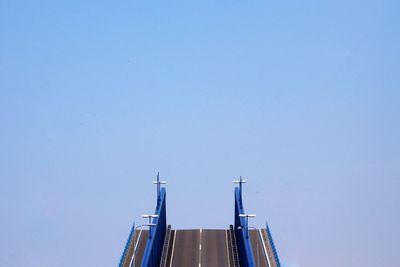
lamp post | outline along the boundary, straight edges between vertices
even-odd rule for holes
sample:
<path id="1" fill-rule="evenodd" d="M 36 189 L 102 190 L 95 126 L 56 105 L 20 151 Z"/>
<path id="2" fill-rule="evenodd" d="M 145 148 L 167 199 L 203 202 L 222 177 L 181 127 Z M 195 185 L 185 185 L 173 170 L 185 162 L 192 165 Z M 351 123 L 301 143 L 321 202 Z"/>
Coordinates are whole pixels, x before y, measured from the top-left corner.
<path id="1" fill-rule="evenodd" d="M 160 181 L 159 176 L 159 171 L 157 175 L 157 180 L 152 182 L 154 183 L 152 184 L 157 184 L 157 207 L 159 206 L 160 198 L 160 188 L 161 184 L 165 184 L 168 182 L 164 181 Z"/>
<path id="2" fill-rule="evenodd" d="M 240 201 L 240 205 L 241 207 L 243 206 L 242 201 L 242 184 L 247 182 L 247 180 L 243 180 L 241 175 L 239 179 L 239 180 L 232 181 L 236 184 L 239 184 Z"/>
<path id="3" fill-rule="evenodd" d="M 151 227 L 157 226 L 155 225 L 157 224 L 152 224 L 151 222 L 152 218 L 158 218 L 159 216 L 155 214 L 146 214 L 142 215 L 142 218 L 147 218 L 149 219 L 149 223 L 147 224 L 149 227 L 149 239 L 151 239 Z"/>

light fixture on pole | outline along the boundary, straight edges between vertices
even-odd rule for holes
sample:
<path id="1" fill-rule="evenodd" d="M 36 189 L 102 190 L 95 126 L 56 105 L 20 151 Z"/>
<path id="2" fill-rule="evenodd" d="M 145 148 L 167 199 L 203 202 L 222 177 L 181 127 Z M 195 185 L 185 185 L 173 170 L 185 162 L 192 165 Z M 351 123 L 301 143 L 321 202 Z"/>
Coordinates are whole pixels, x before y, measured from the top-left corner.
<path id="1" fill-rule="evenodd" d="M 257 215 L 253 214 L 239 214 L 239 217 L 245 218 L 245 225 L 240 227 L 245 228 L 246 228 L 246 237 L 248 240 L 249 236 L 248 223 L 248 219 L 251 218 L 253 218 Z"/>
<path id="2" fill-rule="evenodd" d="M 247 180 L 243 180 L 241 175 L 239 179 L 239 180 L 232 181 L 236 184 L 239 184 L 239 189 L 240 199 L 240 203 L 241 207 L 243 206 L 242 197 L 242 184 L 247 182 Z"/>
<path id="3" fill-rule="evenodd" d="M 159 171 L 157 175 L 157 180 L 152 182 L 154 183 L 152 184 L 157 184 L 157 208 L 160 202 L 160 186 L 161 184 L 165 184 L 168 182 L 164 181 L 160 181 L 159 176 Z"/>
<path id="4" fill-rule="evenodd" d="M 157 226 L 155 225 L 157 224 L 152 224 L 151 221 L 152 218 L 158 218 L 159 216 L 155 214 L 153 215 L 145 214 L 141 216 L 143 217 L 141 218 L 147 218 L 149 219 L 149 223 L 147 224 L 149 227 L 149 239 L 151 239 L 151 227 Z"/>

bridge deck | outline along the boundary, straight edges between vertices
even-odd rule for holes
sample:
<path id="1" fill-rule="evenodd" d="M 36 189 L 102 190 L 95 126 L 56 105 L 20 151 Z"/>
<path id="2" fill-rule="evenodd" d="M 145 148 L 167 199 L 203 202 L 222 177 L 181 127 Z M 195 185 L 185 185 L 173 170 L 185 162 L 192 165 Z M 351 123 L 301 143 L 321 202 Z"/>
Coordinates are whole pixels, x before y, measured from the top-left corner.
<path id="1" fill-rule="evenodd" d="M 227 230 L 199 230 L 176 230 L 172 232 L 171 252 L 167 262 L 167 267 L 199 267 L 203 266 L 212 267 L 231 267 L 232 257 L 230 245 L 228 242 L 227 234 L 228 234 Z"/>
<path id="2" fill-rule="evenodd" d="M 254 259 L 256 266 L 265 267 L 276 267 L 278 266 L 273 253 L 271 242 L 268 237 L 266 229 L 260 229 L 258 230 L 250 230 L 249 233 L 249 238 L 250 236 L 252 246 Z M 268 258 L 268 260 L 265 254 L 264 248 L 265 248 Z"/>
<path id="3" fill-rule="evenodd" d="M 233 258 L 231 245 L 229 241 L 229 230 L 211 230 L 197 229 L 195 230 L 172 230 L 168 251 L 166 266 L 171 267 L 233 267 Z M 255 263 L 257 267 L 277 267 L 273 253 L 271 244 L 265 228 L 259 230 L 249 230 L 249 237 L 251 241 Z M 136 259 L 135 264 L 131 267 L 136 267 L 140 266 L 142 258 L 148 237 L 148 231 L 143 231 L 139 240 L 139 230 L 134 235 L 133 241 L 128 251 L 125 263 L 122 267 L 129 267 L 130 262 L 132 257 L 134 248 L 136 247 Z M 268 257 L 265 256 L 264 247 L 265 247 Z"/>
<path id="4" fill-rule="evenodd" d="M 134 254 L 134 249 L 136 248 L 135 258 L 136 257 L 135 262 L 133 262 L 132 267 L 135 267 L 140 266 L 144 252 L 148 236 L 148 231 L 146 230 L 137 230 L 134 235 L 133 240 L 129 246 L 126 258 L 123 264 L 123 267 L 129 267 L 132 260 L 133 252 Z"/>
<path id="5" fill-rule="evenodd" d="M 270 267 L 265 256 L 263 241 L 261 240 L 260 235 L 258 230 L 250 230 L 249 232 L 249 236 L 251 241 L 254 259 L 256 266 L 263 267 Z"/>

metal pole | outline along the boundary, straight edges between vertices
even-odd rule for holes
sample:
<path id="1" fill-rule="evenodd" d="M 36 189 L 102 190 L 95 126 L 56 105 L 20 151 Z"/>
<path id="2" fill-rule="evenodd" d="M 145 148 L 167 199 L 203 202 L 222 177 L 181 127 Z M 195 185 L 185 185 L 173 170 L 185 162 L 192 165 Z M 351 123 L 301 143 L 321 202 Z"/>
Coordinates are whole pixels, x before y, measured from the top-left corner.
<path id="1" fill-rule="evenodd" d="M 159 173 L 158 171 L 157 178 L 157 203 L 159 203 L 160 199 L 160 184 L 159 177 Z M 157 205 L 158 207 L 158 204 Z"/>
<path id="2" fill-rule="evenodd" d="M 248 216 L 246 216 L 246 238 L 249 239 L 249 233 L 248 220 Z"/>
<path id="3" fill-rule="evenodd" d="M 240 208 L 243 208 L 242 193 L 242 184 L 247 182 L 247 181 L 242 179 L 242 176 L 240 176 L 239 180 L 235 181 L 237 180 L 233 181 L 235 184 L 239 184 L 239 202 Z"/>
<path id="4" fill-rule="evenodd" d="M 241 175 L 239 181 L 240 195 L 240 202 L 241 208 L 243 206 L 242 201 L 242 177 Z"/>
<path id="5" fill-rule="evenodd" d="M 151 239 L 151 228 L 152 230 L 151 225 L 150 227 L 152 217 L 150 215 L 149 218 L 149 239 Z"/>
<path id="6" fill-rule="evenodd" d="M 158 209 L 161 200 L 160 198 L 161 184 L 166 184 L 166 181 L 160 181 L 159 176 L 159 171 L 157 174 L 157 180 L 152 182 L 154 183 L 152 184 L 157 184 L 157 189 L 156 187 L 157 193 L 157 207 Z"/>

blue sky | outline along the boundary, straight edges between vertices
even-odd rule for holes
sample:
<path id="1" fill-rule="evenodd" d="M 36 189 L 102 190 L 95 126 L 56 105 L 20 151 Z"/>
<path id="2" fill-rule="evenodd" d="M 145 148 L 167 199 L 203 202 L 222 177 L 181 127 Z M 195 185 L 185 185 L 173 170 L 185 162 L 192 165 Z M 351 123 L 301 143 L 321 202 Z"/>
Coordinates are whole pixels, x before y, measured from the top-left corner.
<path id="1" fill-rule="evenodd" d="M 244 192 L 246 210 L 258 215 L 252 222 L 254 226 L 263 227 L 268 219 L 283 263 L 289 267 L 372 266 L 400 266 L 400 261 L 396 254 L 400 238 L 400 141 L 400 54 L 399 3 L 395 1 L 201 1 L 143 2 L 133 1 L 0 1 L 0 213 L 0 266 L 116 266 L 133 220 L 141 222 L 140 214 L 151 212 L 155 205 L 155 189 L 151 183 L 158 170 L 168 182 L 167 195 L 168 221 L 176 228 L 226 228 L 233 220 L 233 179 L 241 175 L 248 179 Z"/>

